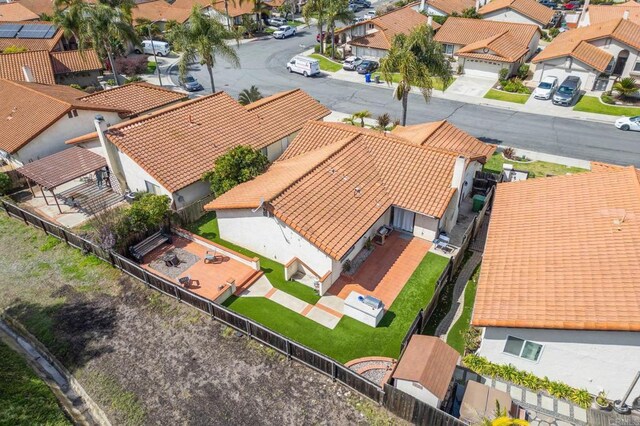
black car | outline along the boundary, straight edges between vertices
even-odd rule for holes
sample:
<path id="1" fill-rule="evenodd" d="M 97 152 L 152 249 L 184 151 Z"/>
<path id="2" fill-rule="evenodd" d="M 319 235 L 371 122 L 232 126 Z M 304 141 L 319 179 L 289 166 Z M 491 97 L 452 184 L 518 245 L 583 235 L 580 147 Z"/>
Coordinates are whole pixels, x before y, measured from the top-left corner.
<path id="1" fill-rule="evenodd" d="M 190 76 L 186 76 L 185 78 L 180 80 L 180 84 L 185 91 L 191 92 L 203 90 L 203 87 L 194 77 Z"/>
<path id="2" fill-rule="evenodd" d="M 378 62 L 377 62 L 370 60 L 364 60 L 357 66 L 356 70 L 358 74 L 365 74 L 373 72 L 378 69 L 379 65 Z"/>
<path id="3" fill-rule="evenodd" d="M 542 0 L 538 2 L 547 7 L 554 9 L 557 7 L 557 3 L 555 1 L 549 0 Z"/>
<path id="4" fill-rule="evenodd" d="M 368 0 L 352 0 L 351 3 L 356 3 L 360 5 L 364 8 L 370 8 L 371 6 L 371 2 Z"/>

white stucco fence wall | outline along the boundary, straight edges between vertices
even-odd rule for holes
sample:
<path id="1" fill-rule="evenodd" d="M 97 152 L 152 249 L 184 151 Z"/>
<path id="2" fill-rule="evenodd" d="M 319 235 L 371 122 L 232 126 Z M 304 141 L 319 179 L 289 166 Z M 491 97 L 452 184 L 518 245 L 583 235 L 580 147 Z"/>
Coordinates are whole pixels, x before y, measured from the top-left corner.
<path id="1" fill-rule="evenodd" d="M 439 408 L 440 402 L 437 397 L 419 383 L 411 381 L 399 379 L 395 379 L 395 387 L 404 392 L 414 397 L 419 400 L 428 404 L 436 408 Z"/>

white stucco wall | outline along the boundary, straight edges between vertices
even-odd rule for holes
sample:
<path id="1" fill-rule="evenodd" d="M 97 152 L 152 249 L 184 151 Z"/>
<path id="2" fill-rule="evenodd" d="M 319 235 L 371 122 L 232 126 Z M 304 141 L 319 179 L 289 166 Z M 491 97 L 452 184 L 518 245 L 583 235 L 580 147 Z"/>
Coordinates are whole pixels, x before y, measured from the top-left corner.
<path id="1" fill-rule="evenodd" d="M 540 377 L 548 376 L 552 380 L 558 380 L 578 388 L 584 388 L 594 395 L 604 389 L 610 400 L 621 399 L 640 367 L 640 332 L 592 331 L 537 329 L 521 329 L 489 327 L 484 330 L 483 338 L 478 354 L 487 358 L 494 363 L 505 364 L 512 364 L 519 369 L 529 371 Z M 503 352 L 506 340 L 509 335 L 541 344 L 543 349 L 537 362 L 527 360 Z M 630 400 L 640 395 L 640 383 L 632 392 Z"/>
<path id="2" fill-rule="evenodd" d="M 519 23 L 530 24 L 536 25 L 542 28 L 546 23 L 542 25 L 538 22 L 512 9 L 506 8 L 489 13 L 483 15 L 483 19 L 494 21 L 507 22 Z"/>
<path id="3" fill-rule="evenodd" d="M 263 149 L 263 154 L 266 155 L 269 161 L 273 162 L 279 158 L 289 145 L 293 139 L 294 139 L 298 132 L 296 132 L 270 145 Z"/>
<path id="4" fill-rule="evenodd" d="M 395 379 L 395 387 L 404 392 L 415 397 L 415 398 L 432 406 L 438 408 L 440 404 L 438 398 L 420 384 L 421 383 L 405 380 L 399 379 Z"/>
<path id="5" fill-rule="evenodd" d="M 201 199 L 211 194 L 210 184 L 208 182 L 198 181 L 173 193 L 173 200 L 175 204 L 175 208 L 178 209 L 188 206 Z"/>
<path id="6" fill-rule="evenodd" d="M 458 210 L 458 195 L 454 194 L 449 203 L 445 212 L 440 220 L 439 226 L 441 232 L 443 230 L 449 234 L 457 222 Z"/>
<path id="7" fill-rule="evenodd" d="M 97 114 L 102 115 L 107 123 L 112 125 L 122 121 L 118 114 L 113 112 L 103 112 L 87 110 L 77 110 L 78 116 L 70 118 L 65 114 L 56 122 L 18 151 L 13 157 L 23 164 L 36 160 L 63 150 L 69 147 L 64 141 L 87 134 L 95 130 L 93 119 Z"/>
<path id="8" fill-rule="evenodd" d="M 438 228 L 440 220 L 437 218 L 420 214 L 416 214 L 415 218 L 413 234 L 416 237 L 429 241 L 433 241 L 437 236 L 438 232 Z"/>
<path id="9" fill-rule="evenodd" d="M 444 12 L 438 9 L 437 9 L 430 5 L 426 4 L 425 7 L 426 12 L 428 15 L 437 16 L 446 16 L 448 15 Z M 418 10 L 419 12 L 419 7 L 415 10 Z"/>
<path id="10" fill-rule="evenodd" d="M 633 72 L 634 65 L 639 59 L 639 51 L 613 39 L 598 39 L 589 43 L 609 53 L 616 59 L 622 50 L 626 50 L 629 52 L 629 56 L 622 73 L 622 78 L 627 77 L 631 74 L 635 74 L 636 76 L 640 76 L 640 72 Z"/>
<path id="11" fill-rule="evenodd" d="M 145 182 L 146 181 L 158 186 L 160 189 L 161 193 L 170 197 L 173 195 L 166 189 L 155 179 L 150 175 L 126 154 L 118 150 L 120 161 L 129 189 L 134 192 L 146 192 L 147 188 Z"/>

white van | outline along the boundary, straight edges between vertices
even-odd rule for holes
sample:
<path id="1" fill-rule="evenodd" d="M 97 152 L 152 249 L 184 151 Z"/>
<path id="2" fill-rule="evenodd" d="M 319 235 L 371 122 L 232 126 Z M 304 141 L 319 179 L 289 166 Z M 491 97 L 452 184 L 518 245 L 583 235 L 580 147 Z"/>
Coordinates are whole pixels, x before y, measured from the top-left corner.
<path id="1" fill-rule="evenodd" d="M 153 55 L 153 50 L 155 47 L 155 54 L 158 56 L 167 56 L 171 51 L 169 43 L 163 41 L 153 40 L 153 42 L 150 40 L 142 40 L 142 46 L 139 46 L 134 49 L 134 52 L 139 54 L 142 53 Z"/>
<path id="2" fill-rule="evenodd" d="M 287 64 L 287 69 L 291 72 L 295 72 L 303 75 L 307 77 L 315 75 L 320 74 L 320 68 L 318 60 L 302 56 L 296 56 L 290 60 Z"/>

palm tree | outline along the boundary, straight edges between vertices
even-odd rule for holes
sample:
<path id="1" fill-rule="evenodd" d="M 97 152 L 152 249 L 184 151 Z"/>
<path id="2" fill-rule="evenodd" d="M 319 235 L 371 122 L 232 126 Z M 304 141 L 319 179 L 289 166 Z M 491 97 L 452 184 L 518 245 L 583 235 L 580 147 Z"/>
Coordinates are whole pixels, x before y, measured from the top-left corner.
<path id="1" fill-rule="evenodd" d="M 162 32 L 157 24 L 148 19 L 144 18 L 136 18 L 135 21 L 136 23 L 135 30 L 139 37 L 142 38 L 149 36 L 149 31 L 154 38 L 162 34 Z"/>
<path id="2" fill-rule="evenodd" d="M 349 8 L 349 0 L 330 0 L 326 12 L 327 25 L 330 30 L 332 47 L 331 52 L 331 57 L 335 60 L 335 31 L 337 22 L 347 23 L 353 21 L 355 15 Z"/>
<path id="3" fill-rule="evenodd" d="M 371 113 L 367 110 L 363 110 L 357 112 L 353 114 L 354 119 L 359 119 L 360 121 L 360 125 L 361 127 L 365 127 L 364 119 L 366 118 L 370 118 L 371 117 Z"/>
<path id="4" fill-rule="evenodd" d="M 311 18 L 315 18 L 317 22 L 318 33 L 320 34 L 320 49 L 319 53 L 323 55 L 324 51 L 323 45 L 324 43 L 323 31 L 324 25 L 327 19 L 327 11 L 330 0 L 308 0 L 302 10 L 302 15 L 308 27 Z"/>
<path id="5" fill-rule="evenodd" d="M 357 118 L 353 115 L 352 115 L 342 119 L 342 122 L 354 126 L 356 126 L 356 122 Z"/>
<path id="6" fill-rule="evenodd" d="M 262 99 L 263 97 L 258 88 L 254 84 L 248 89 L 243 89 L 239 95 L 238 100 L 240 104 L 245 106 L 249 104 L 258 100 Z"/>
<path id="7" fill-rule="evenodd" d="M 613 89 L 614 91 L 618 92 L 621 97 L 625 98 L 638 93 L 639 89 L 636 85 L 635 79 L 630 77 L 622 79 L 614 84 Z"/>
<path id="8" fill-rule="evenodd" d="M 199 6 L 194 6 L 189 19 L 189 25 L 183 25 L 175 27 L 167 34 L 176 49 L 182 53 L 179 63 L 179 72 L 181 77 L 186 76 L 189 64 L 195 62 L 198 57 L 201 64 L 205 65 L 209 74 L 212 92 L 216 92 L 213 75 L 213 69 L 217 60 L 217 56 L 221 56 L 231 63 L 236 68 L 240 66 L 240 62 L 236 49 L 227 43 L 227 39 L 235 39 L 238 44 L 238 34 L 227 30 L 224 25 L 215 19 L 201 14 Z"/>
<path id="9" fill-rule="evenodd" d="M 389 127 L 392 121 L 390 115 L 387 113 L 383 113 L 376 118 L 376 123 L 377 121 L 376 128 L 384 132 L 384 131 L 388 130 Z"/>
<path id="10" fill-rule="evenodd" d="M 402 102 L 402 117 L 401 124 L 406 125 L 407 110 L 409 94 L 414 86 L 419 88 L 426 102 L 430 100 L 433 83 L 433 77 L 439 77 L 443 82 L 443 88 L 446 87 L 451 77 L 451 70 L 450 65 L 443 53 L 441 45 L 433 40 L 432 30 L 424 24 L 413 29 L 408 35 L 400 34 L 396 35 L 386 57 L 381 59 L 380 73 L 389 86 L 393 81 L 395 76 L 399 76 L 400 80 L 394 92 L 394 97 Z"/>

